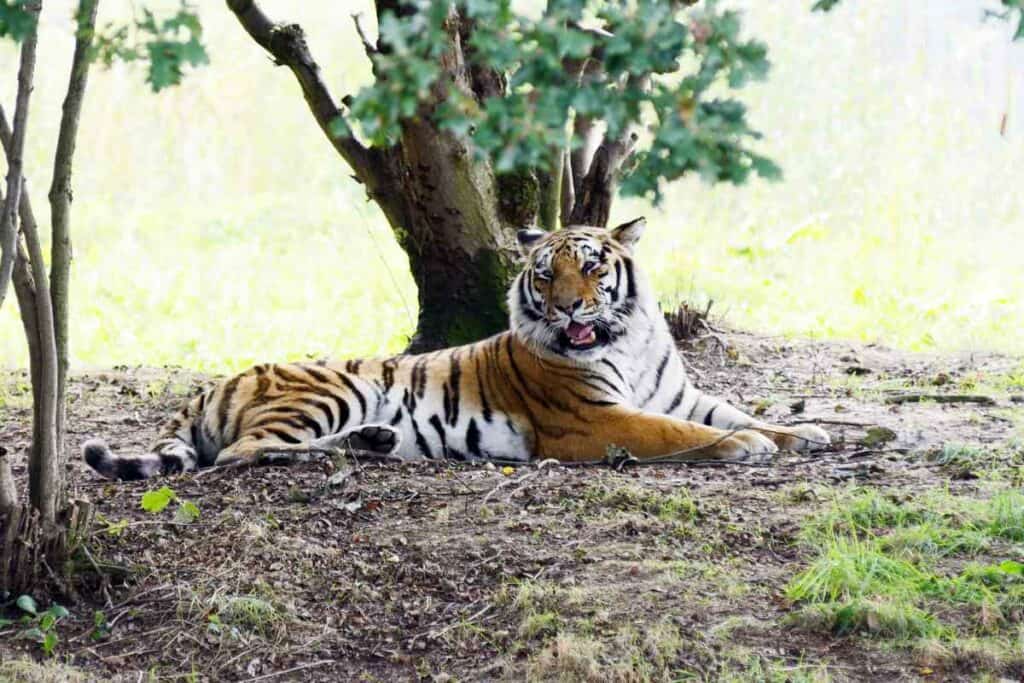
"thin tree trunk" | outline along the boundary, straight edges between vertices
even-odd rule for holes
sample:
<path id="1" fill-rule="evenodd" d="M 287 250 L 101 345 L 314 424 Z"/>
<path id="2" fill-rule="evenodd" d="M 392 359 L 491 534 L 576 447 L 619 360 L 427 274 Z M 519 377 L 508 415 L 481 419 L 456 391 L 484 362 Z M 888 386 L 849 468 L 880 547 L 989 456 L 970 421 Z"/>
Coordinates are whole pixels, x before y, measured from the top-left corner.
<path id="1" fill-rule="evenodd" d="M 22 319 L 30 351 L 30 364 L 33 388 L 33 441 L 29 459 L 29 500 L 32 507 L 37 510 L 44 524 L 55 524 L 58 506 L 62 503 L 61 494 L 63 490 L 57 443 L 57 359 L 53 312 L 45 263 L 37 226 L 31 214 L 26 193 L 20 192 L 18 209 L 21 217 L 21 232 L 25 241 L 25 250 L 18 249 L 15 266 L 15 282 Z M 15 133 L 8 127 L 2 108 L 0 108 L 0 140 L 9 159 L 14 148 Z"/>
<path id="2" fill-rule="evenodd" d="M 0 217 L 0 306 L 3 303 L 14 265 L 17 239 L 17 213 L 23 185 L 23 155 L 29 105 L 35 66 L 37 41 L 38 37 L 36 27 L 33 27 L 22 43 L 16 100 L 13 122 L 13 133 L 7 155 L 8 168 L 7 179 L 7 194 Z M 25 8 L 34 15 L 33 20 L 37 24 L 41 4 L 35 4 Z"/>
<path id="3" fill-rule="evenodd" d="M 70 211 L 72 199 L 71 175 L 80 116 L 91 61 L 88 56 L 94 30 L 99 0 L 80 0 L 76 13 L 77 33 L 68 86 L 62 109 L 62 115 L 54 158 L 53 178 L 49 194 L 52 236 L 50 280 L 50 294 L 52 303 L 57 361 L 57 375 L 56 398 L 57 405 L 56 428 L 57 454 L 63 454 L 65 446 L 66 382 L 68 366 L 68 354 L 69 282 L 72 247 L 70 235 Z"/>

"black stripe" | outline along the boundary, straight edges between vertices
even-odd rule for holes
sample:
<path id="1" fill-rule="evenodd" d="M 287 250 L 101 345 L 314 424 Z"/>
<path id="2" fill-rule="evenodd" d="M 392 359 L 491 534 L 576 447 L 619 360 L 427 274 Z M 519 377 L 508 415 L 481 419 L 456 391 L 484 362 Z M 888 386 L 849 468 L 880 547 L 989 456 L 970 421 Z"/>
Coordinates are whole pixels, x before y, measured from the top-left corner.
<path id="1" fill-rule="evenodd" d="M 428 422 L 435 430 L 440 438 L 443 457 L 448 457 L 448 452 L 445 433 L 443 425 L 438 415 L 434 414 L 429 418 Z"/>
<path id="2" fill-rule="evenodd" d="M 627 298 L 631 299 L 636 297 L 637 293 L 633 268 L 633 261 L 629 258 L 623 258 L 626 267 L 627 277 Z"/>
<path id="3" fill-rule="evenodd" d="M 382 363 L 382 379 L 385 393 L 389 391 L 394 384 L 395 369 L 397 365 L 397 361 L 394 359 L 388 359 Z"/>
<path id="4" fill-rule="evenodd" d="M 666 350 L 665 354 L 658 366 L 655 375 L 655 384 L 659 384 L 662 378 L 665 369 L 666 369 L 672 351 L 672 347 L 670 344 Z"/>
<path id="5" fill-rule="evenodd" d="M 235 440 L 236 432 L 226 434 L 227 418 L 231 400 L 237 390 L 238 384 L 242 376 L 236 375 L 224 385 L 217 412 L 217 421 L 215 431 L 225 435 L 225 441 L 230 443 Z"/>
<path id="6" fill-rule="evenodd" d="M 433 459 L 434 457 L 428 443 L 420 431 L 417 423 L 415 419 L 412 419 L 411 422 L 414 432 L 417 446 L 426 458 Z"/>
<path id="7" fill-rule="evenodd" d="M 712 426 L 713 420 L 713 416 L 717 407 L 719 407 L 715 404 L 707 414 L 703 420 L 703 424 L 707 426 Z"/>
<path id="8" fill-rule="evenodd" d="M 670 414 L 679 406 L 683 399 L 686 387 L 685 383 L 679 391 L 665 412 L 666 414 Z"/>
<path id="9" fill-rule="evenodd" d="M 294 414 L 298 421 L 314 433 L 314 438 L 320 438 L 324 433 L 323 426 L 316 419 L 304 412 L 298 411 Z"/>
<path id="10" fill-rule="evenodd" d="M 478 394 L 481 406 L 482 416 L 485 422 L 489 423 L 493 420 L 491 409 L 484 390 L 482 377 L 480 369 L 480 362 L 478 356 L 477 364 Z"/>
<path id="11" fill-rule="evenodd" d="M 335 419 L 333 413 L 329 404 L 315 397 L 305 396 L 299 396 L 297 400 L 320 410 L 326 419 L 327 431 L 331 433 L 335 432 L 341 426 L 335 424 Z"/>
<path id="12" fill-rule="evenodd" d="M 299 384 L 306 385 L 310 384 L 309 378 L 293 373 L 285 365 L 277 365 L 275 368 L 275 374 L 286 381 Z"/>
<path id="13" fill-rule="evenodd" d="M 518 380 L 522 388 L 522 392 L 546 408 L 550 409 L 551 405 L 545 400 L 543 396 L 537 396 L 531 391 L 514 358 L 512 347 L 512 335 L 510 334 L 506 339 L 506 352 L 508 356 L 510 365 Z M 514 385 L 512 388 L 515 389 Z"/>
<path id="14" fill-rule="evenodd" d="M 416 401 L 414 393 L 408 388 L 404 388 L 403 394 L 402 403 L 410 413 L 413 414 L 416 405 Z"/>
<path id="15" fill-rule="evenodd" d="M 366 399 L 362 393 L 356 387 L 352 380 L 346 375 L 339 372 L 333 371 L 342 382 L 356 397 L 360 405 L 363 417 L 365 418 L 367 414 L 367 404 Z"/>
<path id="16" fill-rule="evenodd" d="M 403 408 L 399 407 L 392 419 L 388 423 L 393 426 L 399 424 L 403 417 Z"/>
<path id="17" fill-rule="evenodd" d="M 613 289 L 613 299 L 619 299 L 619 293 L 620 289 L 622 274 L 622 268 L 620 260 L 616 260 L 614 264 L 615 269 L 616 277 L 615 283 Z"/>
<path id="18" fill-rule="evenodd" d="M 481 435 L 474 418 L 470 418 L 466 434 L 466 444 L 470 454 L 479 459 L 484 457 L 480 449 L 480 441 Z"/>
<path id="19" fill-rule="evenodd" d="M 328 376 L 324 373 L 310 366 L 303 366 L 303 369 L 313 377 L 319 382 L 324 383 L 329 383 L 330 381 Z"/>
<path id="20" fill-rule="evenodd" d="M 359 359 L 347 361 L 345 365 L 345 371 L 354 374 L 358 375 L 361 365 L 363 361 Z"/>
<path id="21" fill-rule="evenodd" d="M 625 384 L 626 382 L 625 378 L 616 366 L 605 358 L 601 362 L 609 367 L 619 379 L 621 381 Z"/>
<path id="22" fill-rule="evenodd" d="M 458 421 L 460 401 L 461 385 L 461 364 L 458 358 L 457 352 L 453 349 L 450 359 L 450 375 L 449 382 L 451 389 L 451 398 L 450 402 L 451 414 L 450 419 L 448 423 L 452 426 L 456 425 Z"/>
<path id="23" fill-rule="evenodd" d="M 269 434 L 277 437 L 286 443 L 291 444 L 298 444 L 302 443 L 302 440 L 283 430 L 275 427 L 267 427 L 263 430 Z"/>
<path id="24" fill-rule="evenodd" d="M 415 398 L 422 398 L 425 389 L 426 377 L 426 372 L 425 368 L 427 361 L 426 356 L 422 356 L 417 359 L 413 366 L 410 378 L 411 389 Z"/>
<path id="25" fill-rule="evenodd" d="M 452 401 L 449 390 L 449 385 L 446 383 L 442 385 L 442 405 L 445 423 L 449 423 L 452 412 Z"/>

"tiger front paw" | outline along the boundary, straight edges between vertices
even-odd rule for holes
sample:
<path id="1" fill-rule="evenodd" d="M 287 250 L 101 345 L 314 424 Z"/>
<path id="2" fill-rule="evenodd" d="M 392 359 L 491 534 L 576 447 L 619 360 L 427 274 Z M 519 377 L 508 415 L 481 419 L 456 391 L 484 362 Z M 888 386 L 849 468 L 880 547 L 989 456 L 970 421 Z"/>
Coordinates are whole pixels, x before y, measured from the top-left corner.
<path id="1" fill-rule="evenodd" d="M 741 430 L 725 438 L 716 446 L 715 453 L 718 458 L 731 461 L 756 464 L 770 462 L 773 456 L 779 449 L 773 441 L 757 431 L 749 430 Z"/>
<path id="2" fill-rule="evenodd" d="M 804 424 L 786 428 L 770 435 L 772 439 L 779 448 L 787 451 L 806 452 L 820 451 L 829 447 L 831 440 L 827 432 L 815 425 L 809 424 Z"/>

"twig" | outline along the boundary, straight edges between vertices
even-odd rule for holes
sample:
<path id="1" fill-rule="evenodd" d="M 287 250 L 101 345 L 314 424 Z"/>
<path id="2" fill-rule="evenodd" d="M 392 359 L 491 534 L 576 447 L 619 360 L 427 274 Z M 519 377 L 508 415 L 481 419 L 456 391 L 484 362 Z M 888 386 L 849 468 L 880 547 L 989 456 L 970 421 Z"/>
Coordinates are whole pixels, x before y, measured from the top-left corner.
<path id="1" fill-rule="evenodd" d="M 364 50 L 368 57 L 372 57 L 380 51 L 377 48 L 368 38 L 361 24 L 362 14 L 360 11 L 351 15 L 353 21 L 358 35 L 363 43 Z"/>
<path id="2" fill-rule="evenodd" d="M 245 680 L 243 683 L 253 683 L 256 681 L 265 680 L 307 669 L 334 663 L 336 660 L 331 659 L 327 660 L 320 660 L 281 671 L 266 674 Z"/>
<path id="3" fill-rule="evenodd" d="M 992 398 L 984 395 L 928 394 L 903 394 L 899 395 L 886 397 L 884 403 L 892 405 L 899 405 L 909 403 L 917 403 L 925 401 L 932 401 L 938 403 L 970 403 L 988 406 L 992 406 L 996 405 L 996 401 Z"/>

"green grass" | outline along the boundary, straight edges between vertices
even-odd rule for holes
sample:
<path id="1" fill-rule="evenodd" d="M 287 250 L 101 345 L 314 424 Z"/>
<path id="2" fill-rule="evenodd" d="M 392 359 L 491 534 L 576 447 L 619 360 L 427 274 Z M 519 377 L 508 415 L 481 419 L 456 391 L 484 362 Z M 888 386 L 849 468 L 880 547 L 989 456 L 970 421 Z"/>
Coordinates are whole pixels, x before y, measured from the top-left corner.
<path id="1" fill-rule="evenodd" d="M 747 30 L 769 42 L 774 69 L 769 81 L 747 93 L 753 123 L 765 133 L 763 148 L 781 164 L 787 176 L 782 183 L 713 188 L 691 179 L 672 185 L 660 209 L 635 200 L 615 202 L 612 221 L 647 214 L 650 226 L 639 255 L 666 307 L 683 298 L 708 300 L 735 325 L 768 332 L 884 342 L 911 349 L 989 348 L 1020 352 L 1024 298 L 1013 295 L 1013 283 L 1024 281 L 1024 261 L 1020 257 L 1024 202 L 1011 169 L 1024 166 L 1020 119 L 1011 113 L 1007 138 L 997 131 L 1015 72 L 1008 60 L 1008 27 L 979 23 L 976 11 L 930 23 L 930 30 L 957 50 L 924 49 L 931 36 L 892 30 L 908 21 L 898 3 L 844 4 L 828 15 L 810 12 L 806 0 L 773 3 L 744 2 Z M 317 129 L 289 72 L 274 68 L 221 5 L 200 3 L 212 60 L 179 88 L 156 96 L 148 92 L 137 69 L 121 66 L 91 75 L 76 160 L 73 232 L 76 247 L 71 326 L 74 365 L 173 364 L 214 371 L 236 370 L 258 360 L 381 354 L 401 349 L 416 320 L 416 295 L 404 257 L 384 220 Z M 34 204 L 42 224 L 48 221 L 45 196 L 70 47 L 69 4 L 47 7 L 26 161 Z M 280 17 L 300 22 L 335 94 L 352 92 L 370 76 L 349 13 L 373 14 L 368 3 L 292 3 Z M 0 310 L 0 366 L 24 366 L 27 358 L 12 296 Z M 0 73 L 13 74 L 17 51 L 6 42 L 0 44 Z M 130 2 L 104 3 L 100 24 L 129 11 Z M 13 77 L 0 82 L 0 102 L 13 102 Z M 1007 391 L 1021 386 L 1018 372 L 1006 378 Z"/>
<path id="2" fill-rule="evenodd" d="M 906 647 L 929 653 L 929 658 L 945 661 L 986 661 L 990 672 L 1024 663 L 1019 646 L 1021 616 L 1024 612 L 1024 564 L 1014 559 L 1023 553 L 1021 523 L 1024 514 L 1024 492 L 1002 488 L 980 498 L 937 489 L 923 494 L 900 492 L 887 496 L 869 488 L 842 493 L 829 511 L 806 522 L 798 542 L 813 553 L 809 565 L 790 580 L 785 593 L 794 606 L 790 622 L 801 628 L 827 632 L 837 636 L 861 635 L 886 642 L 893 647 Z"/>

